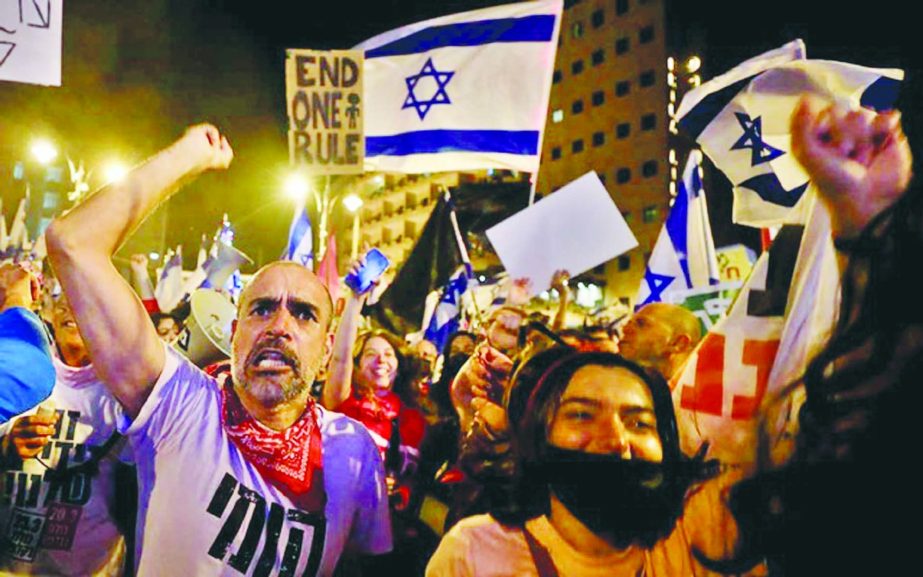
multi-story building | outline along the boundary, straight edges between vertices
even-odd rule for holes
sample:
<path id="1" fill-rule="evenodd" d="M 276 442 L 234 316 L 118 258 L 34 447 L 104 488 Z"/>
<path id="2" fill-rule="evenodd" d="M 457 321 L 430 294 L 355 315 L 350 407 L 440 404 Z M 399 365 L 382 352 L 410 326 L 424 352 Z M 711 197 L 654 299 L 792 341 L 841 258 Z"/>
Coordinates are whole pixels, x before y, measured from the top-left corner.
<path id="1" fill-rule="evenodd" d="M 593 270 L 589 275 L 605 282 L 607 303 L 618 299 L 626 303 L 634 299 L 649 255 L 668 209 L 670 172 L 666 34 L 664 0 L 585 0 L 569 3 L 563 19 L 546 126 L 537 191 L 539 196 L 546 195 L 589 171 L 596 171 L 637 238 L 639 247 Z"/>
<path id="2" fill-rule="evenodd" d="M 639 247 L 587 273 L 584 280 L 604 285 L 605 302 L 633 302 L 647 261 L 668 210 L 677 175 L 681 144 L 675 137 L 675 125 L 671 123 L 680 95 L 668 41 L 666 12 L 668 0 L 570 0 L 565 3 L 537 185 L 537 198 L 542 198 L 589 171 L 596 171 L 639 241 Z M 363 239 L 382 248 L 395 264 L 401 263 L 411 249 L 438 195 L 438 185 L 453 186 L 461 180 L 486 177 L 486 172 L 459 175 L 451 173 L 428 176 L 390 176 L 366 177 L 366 185 L 357 189 L 366 201 L 361 214 Z"/>

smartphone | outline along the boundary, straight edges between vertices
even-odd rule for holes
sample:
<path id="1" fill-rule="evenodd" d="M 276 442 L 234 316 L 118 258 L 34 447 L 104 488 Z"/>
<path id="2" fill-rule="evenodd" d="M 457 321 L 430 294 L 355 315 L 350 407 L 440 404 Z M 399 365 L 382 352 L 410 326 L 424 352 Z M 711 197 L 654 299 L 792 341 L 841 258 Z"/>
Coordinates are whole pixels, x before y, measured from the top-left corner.
<path id="1" fill-rule="evenodd" d="M 358 270 L 357 274 L 349 273 L 344 280 L 345 284 L 356 294 L 362 294 L 369 290 L 374 281 L 378 280 L 391 263 L 388 259 L 378 248 L 372 248 L 364 256 L 365 264 Z"/>

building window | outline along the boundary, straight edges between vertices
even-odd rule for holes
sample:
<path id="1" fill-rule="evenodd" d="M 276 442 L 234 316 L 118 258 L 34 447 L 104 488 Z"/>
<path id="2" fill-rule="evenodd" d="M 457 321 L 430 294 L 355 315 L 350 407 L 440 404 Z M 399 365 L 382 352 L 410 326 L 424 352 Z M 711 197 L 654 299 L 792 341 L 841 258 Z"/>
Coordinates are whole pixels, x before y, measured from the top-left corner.
<path id="1" fill-rule="evenodd" d="M 594 147 L 602 146 L 605 142 L 605 133 L 600 131 L 601 132 L 595 132 L 592 137 L 592 142 Z"/>
<path id="2" fill-rule="evenodd" d="M 642 176 L 648 178 L 657 175 L 658 171 L 658 162 L 655 160 L 650 160 L 643 163 L 642 168 Z"/>
<path id="3" fill-rule="evenodd" d="M 628 0 L 616 0 L 616 15 L 623 15 L 627 13 L 629 8 L 629 4 Z"/>
<path id="4" fill-rule="evenodd" d="M 656 114 L 652 113 L 641 116 L 641 120 L 640 125 L 642 131 L 646 131 L 653 130 L 656 126 Z"/>
<path id="5" fill-rule="evenodd" d="M 643 208 L 643 222 L 648 223 L 655 222 L 659 217 L 659 207 L 655 205 L 651 205 Z"/>
<path id="6" fill-rule="evenodd" d="M 615 46 L 615 51 L 617 55 L 621 55 L 627 53 L 630 48 L 630 41 L 629 37 L 623 37 L 616 40 Z"/>
<path id="7" fill-rule="evenodd" d="M 17 161 L 14 166 L 13 177 L 16 180 L 20 180 L 24 179 L 25 169 L 24 165 L 22 161 Z"/>
<path id="8" fill-rule="evenodd" d="M 591 56 L 591 61 L 594 66 L 596 66 L 604 62 L 605 56 L 604 50 L 600 49 L 593 52 Z"/>
<path id="9" fill-rule="evenodd" d="M 619 168 L 616 172 L 616 182 L 619 184 L 625 184 L 631 180 L 631 172 L 630 168 Z"/>
<path id="10" fill-rule="evenodd" d="M 582 112 L 583 110 L 583 104 L 582 100 L 577 100 L 572 103 L 572 113 L 574 114 L 578 114 Z"/>
<path id="11" fill-rule="evenodd" d="M 621 81 L 617 82 L 615 88 L 615 92 L 616 96 L 621 97 L 627 95 L 630 91 L 630 81 Z"/>
<path id="12" fill-rule="evenodd" d="M 551 159 L 553 160 L 557 160 L 561 158 L 561 152 L 562 154 L 561 148 L 556 146 L 552 148 L 551 153 Z"/>
<path id="13" fill-rule="evenodd" d="M 626 223 L 630 222 L 631 220 L 632 215 L 630 211 L 622 211 L 622 216 Z"/>
<path id="14" fill-rule="evenodd" d="M 618 271 L 626 271 L 630 269 L 630 264 L 631 264 L 629 255 L 621 255 L 618 259 Z"/>
<path id="15" fill-rule="evenodd" d="M 595 28 L 600 28 L 604 23 L 604 12 L 601 8 L 592 13 L 591 20 L 592 26 Z"/>
<path id="16" fill-rule="evenodd" d="M 572 63 L 571 68 L 572 74 L 575 75 L 580 74 L 584 68 L 584 64 L 582 60 L 577 60 Z"/>
<path id="17" fill-rule="evenodd" d="M 55 167 L 53 166 L 46 169 L 45 178 L 46 182 L 62 183 L 64 176 L 63 167 Z"/>
<path id="18" fill-rule="evenodd" d="M 564 114 L 563 109 L 557 109 L 553 111 L 552 115 L 552 119 L 553 123 L 558 123 L 562 121 L 564 117 Z"/>
<path id="19" fill-rule="evenodd" d="M 645 44 L 651 42 L 654 38 L 654 25 L 649 25 L 642 28 L 639 32 L 639 44 Z"/>
<path id="20" fill-rule="evenodd" d="M 563 76 L 562 72 L 559 70 L 555 70 L 553 74 L 553 83 L 557 84 L 558 83 L 562 80 Z"/>
<path id="21" fill-rule="evenodd" d="M 606 174 L 602 172 L 597 172 L 597 175 L 603 185 L 607 184 L 606 183 Z"/>
<path id="22" fill-rule="evenodd" d="M 584 31 L 584 27 L 582 21 L 577 21 L 572 26 L 572 38 L 582 38 Z"/>
<path id="23" fill-rule="evenodd" d="M 630 123 L 621 123 L 617 125 L 616 130 L 616 135 L 618 139 L 624 139 L 630 136 L 631 129 L 630 128 Z"/>
<path id="24" fill-rule="evenodd" d="M 641 87 L 649 87 L 654 85 L 655 81 L 655 72 L 652 70 L 647 70 L 640 75 L 639 79 L 639 83 Z"/>
<path id="25" fill-rule="evenodd" d="M 59 200 L 59 195 L 53 192 L 47 192 L 44 196 L 43 203 L 43 209 L 48 210 L 56 210 L 58 206 Z"/>
<path id="26" fill-rule="evenodd" d="M 599 106 L 603 104 L 605 100 L 605 95 L 604 91 L 597 91 L 592 94 L 592 102 L 593 106 Z"/>
<path id="27" fill-rule="evenodd" d="M 572 142 L 572 153 L 581 153 L 584 149 L 584 143 L 582 139 L 577 139 Z"/>

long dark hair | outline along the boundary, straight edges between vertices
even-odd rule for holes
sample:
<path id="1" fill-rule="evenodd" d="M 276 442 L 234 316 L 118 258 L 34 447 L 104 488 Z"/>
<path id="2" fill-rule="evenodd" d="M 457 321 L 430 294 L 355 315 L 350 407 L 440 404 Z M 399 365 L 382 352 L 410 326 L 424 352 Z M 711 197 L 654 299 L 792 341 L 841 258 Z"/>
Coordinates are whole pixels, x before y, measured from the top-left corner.
<path id="1" fill-rule="evenodd" d="M 547 439 L 550 425 L 560 403 L 560 399 L 575 373 L 581 368 L 592 365 L 626 369 L 645 383 L 652 397 L 658 432 L 663 450 L 663 466 L 666 478 L 676 499 L 675 521 L 681 513 L 685 494 L 693 482 L 704 479 L 713 474 L 711 465 L 703 462 L 701 456 L 689 460 L 681 451 L 676 421 L 669 387 L 659 374 L 649 371 L 617 354 L 605 352 L 573 352 L 561 356 L 560 349 L 553 349 L 536 356 L 537 362 L 547 361 L 549 354 L 558 356 L 538 377 L 530 394 L 518 426 L 514 425 L 513 450 L 517 462 L 511 506 L 509 510 L 496 512 L 494 516 L 503 523 L 515 525 L 536 516 L 548 513 L 550 498 L 548 483 L 539 472 L 548 446 Z M 529 371 L 527 362 L 518 372 L 535 379 L 535 371 Z M 512 384 L 514 392 L 520 383 Z"/>
<path id="2" fill-rule="evenodd" d="M 914 561 L 911 540 L 899 519 L 900 511 L 917 512 L 907 497 L 918 494 L 920 479 L 908 458 L 908 431 L 915 430 L 923 395 L 919 376 L 923 375 L 923 303 L 918 286 L 907 278 L 923 256 L 923 191 L 917 183 L 891 207 L 877 216 L 855 241 L 839 248 L 848 250 L 849 262 L 843 274 L 841 304 L 837 324 L 824 349 L 809 363 L 802 380 L 806 400 L 799 414 L 799 429 L 792 458 L 777 470 L 768 465 L 768 438 L 761 443 L 759 474 L 733 489 L 730 503 L 744 539 L 742 560 L 767 557 L 771 569 L 781 574 L 841 574 L 838 567 L 853 574 L 863 574 L 872 567 L 878 575 Z"/>

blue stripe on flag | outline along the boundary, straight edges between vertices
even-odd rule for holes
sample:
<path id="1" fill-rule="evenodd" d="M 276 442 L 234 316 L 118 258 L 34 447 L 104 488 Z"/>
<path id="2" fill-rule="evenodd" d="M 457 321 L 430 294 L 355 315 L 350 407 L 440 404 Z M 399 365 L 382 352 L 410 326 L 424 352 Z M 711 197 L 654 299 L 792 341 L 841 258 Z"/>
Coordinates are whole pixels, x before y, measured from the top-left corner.
<path id="1" fill-rule="evenodd" d="M 898 97 L 898 93 L 901 85 L 900 81 L 893 78 L 882 76 L 866 88 L 861 97 L 860 102 L 861 106 L 879 111 L 889 110 L 893 107 Z"/>
<path id="2" fill-rule="evenodd" d="M 539 131 L 468 130 L 427 130 L 409 132 L 387 136 L 366 136 L 366 156 L 406 156 L 416 154 L 450 152 L 470 152 L 503 153 L 526 155 L 537 155 Z"/>
<path id="3" fill-rule="evenodd" d="M 752 177 L 736 185 L 755 191 L 764 201 L 790 208 L 795 206 L 808 186 L 808 183 L 792 188 L 791 190 L 785 189 L 778 177 L 775 173 L 768 173 Z"/>
<path id="4" fill-rule="evenodd" d="M 758 75 L 754 75 L 741 80 L 722 89 L 709 94 L 700 101 L 696 106 L 680 119 L 679 124 L 689 137 L 696 140 L 705 129 L 733 98 Z"/>
<path id="5" fill-rule="evenodd" d="M 452 47 L 478 46 L 493 43 L 532 42 L 550 42 L 553 36 L 555 20 L 555 15 L 533 15 L 524 17 L 467 22 L 429 27 L 389 43 L 370 50 L 365 53 L 365 59 L 420 53 L 439 48 Z"/>
<path id="6" fill-rule="evenodd" d="M 681 181 L 679 185 L 679 191 L 671 208 L 665 224 L 667 231 L 675 251 L 679 257 L 679 262 L 685 278 L 686 286 L 692 288 L 692 283 L 689 269 L 688 256 L 688 228 L 689 196 L 685 183 Z"/>

